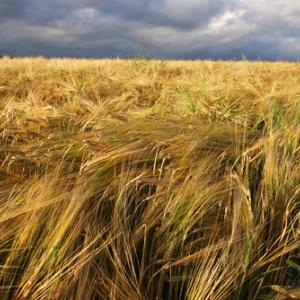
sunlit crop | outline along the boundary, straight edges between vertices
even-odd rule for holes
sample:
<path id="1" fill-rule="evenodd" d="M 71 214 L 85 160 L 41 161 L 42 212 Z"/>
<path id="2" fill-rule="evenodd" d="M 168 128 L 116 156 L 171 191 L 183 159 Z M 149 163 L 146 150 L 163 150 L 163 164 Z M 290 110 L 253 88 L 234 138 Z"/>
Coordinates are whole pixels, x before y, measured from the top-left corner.
<path id="1" fill-rule="evenodd" d="M 0 299 L 76 299 L 80 300 L 99 299 L 170 299 L 211 300 L 252 299 L 300 299 L 300 65 L 296 63 L 181 61 L 122 60 L 20 59 L 2 58 L 0 62 Z"/>

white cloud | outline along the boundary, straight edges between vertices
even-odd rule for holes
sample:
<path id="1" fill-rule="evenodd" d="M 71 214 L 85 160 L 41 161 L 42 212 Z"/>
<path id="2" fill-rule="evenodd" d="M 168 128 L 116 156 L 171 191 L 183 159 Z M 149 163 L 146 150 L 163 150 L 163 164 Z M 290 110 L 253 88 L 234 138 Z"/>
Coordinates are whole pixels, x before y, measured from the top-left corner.
<path id="1" fill-rule="evenodd" d="M 214 32 L 218 32 L 224 30 L 224 28 L 225 28 L 240 21 L 245 12 L 244 10 L 237 10 L 235 11 L 226 11 L 220 16 L 216 16 L 212 18 L 208 25 L 208 30 Z"/>
<path id="2" fill-rule="evenodd" d="M 214 17 L 204 26 L 200 26 L 191 30 L 184 31 L 173 28 L 160 26 L 149 28 L 140 28 L 139 33 L 140 35 L 144 34 L 145 39 L 148 46 L 158 49 L 162 49 L 166 52 L 172 49 L 172 52 L 177 54 L 183 51 L 186 53 L 198 51 L 200 52 L 204 50 L 209 52 L 209 49 L 218 49 L 226 47 L 232 47 L 233 44 L 237 44 L 241 45 L 244 42 L 247 35 L 252 34 L 257 30 L 256 26 L 249 24 L 242 19 L 244 12 L 243 10 L 230 11 L 226 10 L 223 14 Z"/>

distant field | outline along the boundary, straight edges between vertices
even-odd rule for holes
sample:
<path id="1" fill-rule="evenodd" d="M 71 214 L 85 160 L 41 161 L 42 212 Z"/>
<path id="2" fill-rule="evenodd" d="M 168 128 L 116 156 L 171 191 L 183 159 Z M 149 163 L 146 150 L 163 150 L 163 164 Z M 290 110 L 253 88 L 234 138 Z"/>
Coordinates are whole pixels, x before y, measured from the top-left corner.
<path id="1" fill-rule="evenodd" d="M 101 299 L 133 300 L 186 299 L 193 300 L 300 299 L 300 64 L 279 62 L 202 62 L 131 60 L 12 59 L 2 58 L 0 65 L 0 299 L 74 299 L 78 300 Z"/>

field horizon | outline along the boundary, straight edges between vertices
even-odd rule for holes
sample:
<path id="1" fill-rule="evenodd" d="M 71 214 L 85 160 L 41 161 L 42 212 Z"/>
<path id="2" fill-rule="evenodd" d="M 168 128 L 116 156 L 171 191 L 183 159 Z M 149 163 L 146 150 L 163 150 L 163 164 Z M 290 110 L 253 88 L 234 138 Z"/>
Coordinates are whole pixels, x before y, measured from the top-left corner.
<path id="1" fill-rule="evenodd" d="M 104 61 L 112 61 L 110 62 L 119 61 L 128 62 L 133 61 L 137 61 L 166 62 L 172 63 L 177 62 L 181 63 L 200 62 L 220 62 L 225 63 L 232 62 L 241 63 L 239 62 L 256 63 L 271 63 L 300 64 L 300 59 L 285 59 L 277 58 L 279 59 L 272 58 L 274 59 L 252 58 L 248 58 L 247 55 L 242 55 L 235 57 L 225 59 L 221 58 L 217 59 L 211 58 L 167 58 L 153 57 L 146 54 L 142 54 L 125 57 L 121 56 L 104 57 L 90 56 L 92 57 L 82 56 L 56 56 L 34 55 L 13 55 L 5 53 L 0 54 L 0 59 L 7 60 L 46 60 L 51 61 L 55 60 L 84 61 L 91 61 L 95 62 Z"/>
<path id="2" fill-rule="evenodd" d="M 161 299 L 220 300 L 269 299 L 300 299 L 300 64 L 295 62 L 185 60 L 151 60 L 143 58 L 129 59 L 12 58 L 3 57 L 0 63 L 0 299 L 117 299 Z"/>

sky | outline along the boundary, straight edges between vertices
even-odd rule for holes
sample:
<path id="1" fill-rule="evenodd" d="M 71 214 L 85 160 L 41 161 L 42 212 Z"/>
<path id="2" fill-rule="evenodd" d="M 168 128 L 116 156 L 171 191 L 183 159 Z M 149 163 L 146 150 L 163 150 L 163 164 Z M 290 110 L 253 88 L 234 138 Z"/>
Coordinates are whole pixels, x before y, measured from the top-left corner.
<path id="1" fill-rule="evenodd" d="M 114 0 L 0 0 L 0 55 L 23 56 L 33 56 L 38 55 L 50 57 L 89 57 L 93 58 L 112 57 L 130 58 L 140 56 L 162 59 L 218 59 L 222 60 L 241 59 L 244 55 L 247 59 L 274 60 L 298 60 L 300 56 L 300 0 Z"/>

